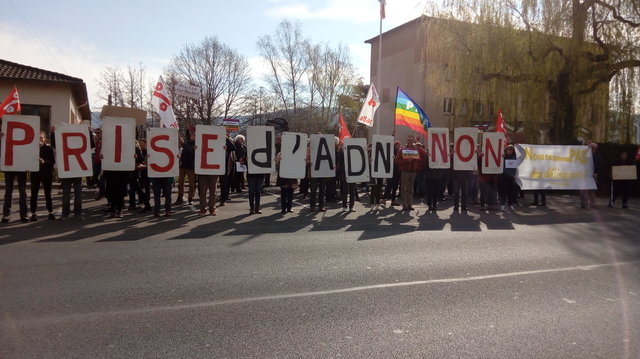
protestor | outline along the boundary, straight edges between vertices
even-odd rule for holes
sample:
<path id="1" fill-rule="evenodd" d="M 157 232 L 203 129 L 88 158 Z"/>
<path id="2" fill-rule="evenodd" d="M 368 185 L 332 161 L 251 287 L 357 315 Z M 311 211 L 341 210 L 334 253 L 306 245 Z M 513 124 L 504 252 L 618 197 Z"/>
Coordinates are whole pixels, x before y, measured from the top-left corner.
<path id="1" fill-rule="evenodd" d="M 483 173 L 482 168 L 482 163 L 484 154 L 481 150 L 481 146 L 478 144 L 478 159 L 477 157 L 479 174 L 478 178 L 480 193 L 480 209 L 485 210 L 497 210 L 497 179 L 498 175 L 494 174 L 487 174 Z"/>
<path id="2" fill-rule="evenodd" d="M 454 211 L 458 211 L 460 207 L 464 211 L 468 211 L 468 193 L 469 183 L 473 177 L 473 170 L 452 170 L 453 190 Z M 451 159 L 452 169 L 453 167 L 453 157 L 455 154 L 455 149 L 452 149 Z"/>
<path id="3" fill-rule="evenodd" d="M 104 177 L 102 173 L 102 162 L 101 158 L 102 146 L 102 128 L 97 128 L 94 133 L 95 137 L 94 142 L 94 152 L 92 156 L 93 181 L 98 187 L 98 194 L 95 200 L 97 201 L 103 199 L 105 196 L 105 181 Z"/>
<path id="4" fill-rule="evenodd" d="M 135 151 L 136 157 L 135 164 L 136 162 L 136 169 L 130 172 L 129 183 L 129 205 L 128 210 L 132 211 L 138 209 L 136 202 L 136 193 L 140 203 L 144 204 L 144 208 L 138 213 L 143 213 L 150 212 L 152 209 L 150 205 L 150 199 L 142 189 L 140 182 L 140 173 L 147 170 L 145 163 L 146 157 L 146 152 L 144 155 L 138 141 L 136 141 Z"/>
<path id="5" fill-rule="evenodd" d="M 182 149 L 180 155 L 180 160 L 178 184 L 178 194 L 175 206 L 184 203 L 184 192 L 185 177 L 188 177 L 188 183 L 189 187 L 188 192 L 188 204 L 192 206 L 196 186 L 195 163 L 195 142 L 196 134 L 195 127 L 191 127 L 186 130 L 186 134 L 187 140 L 182 143 Z"/>
<path id="6" fill-rule="evenodd" d="M 343 209 L 346 213 L 347 210 L 351 212 L 354 211 L 354 207 L 356 192 L 356 183 L 348 183 L 346 179 L 346 172 L 344 156 L 344 147 L 343 143 L 338 143 L 337 147 L 336 156 L 336 175 L 339 179 L 339 182 L 341 186 L 340 190 Z M 348 208 L 347 205 L 347 197 L 349 197 Z"/>
<path id="7" fill-rule="evenodd" d="M 419 142 L 415 144 L 421 154 L 422 166 L 421 170 L 417 173 L 415 182 L 414 183 L 414 190 L 415 196 L 420 197 L 425 197 L 426 193 L 426 172 L 425 164 L 427 164 L 426 151 L 423 145 Z"/>
<path id="8" fill-rule="evenodd" d="M 340 175 L 336 172 L 333 177 L 327 178 L 325 194 L 326 194 L 326 202 L 339 202 L 338 193 L 338 188 L 340 191 L 340 199 L 344 199 L 343 191 L 346 180 Z M 339 146 L 343 146 L 339 138 L 335 136 L 335 148 L 336 154 Z M 357 193 L 357 184 L 354 184 L 355 192 L 355 200 L 359 200 Z M 336 163 L 338 160 L 339 156 L 337 156 Z M 344 200 L 343 203 L 344 206 Z"/>
<path id="9" fill-rule="evenodd" d="M 400 182 L 400 172 L 398 164 L 394 160 L 393 167 L 393 177 L 387 180 L 384 196 L 383 204 L 386 204 L 386 201 L 391 201 L 390 206 L 397 206 L 401 205 L 396 201 L 397 192 Z M 400 141 L 394 141 L 394 154 L 397 154 L 400 149 L 401 149 L 402 145 Z"/>
<path id="10" fill-rule="evenodd" d="M 255 174 L 247 173 L 247 181 L 249 196 L 250 214 L 262 214 L 260 209 L 261 193 L 261 185 L 264 178 L 264 174 Z"/>
<path id="11" fill-rule="evenodd" d="M 247 148 L 245 144 L 245 137 L 239 134 L 235 138 L 235 152 L 236 160 L 243 166 L 247 166 Z M 239 171 L 235 170 L 235 175 L 232 180 L 231 189 L 236 191 L 236 193 L 242 193 L 242 189 L 244 189 L 245 185 L 244 172 Z"/>
<path id="12" fill-rule="evenodd" d="M 429 165 L 430 158 L 428 150 L 427 153 L 427 163 L 425 163 L 426 196 L 428 208 L 431 211 L 438 211 L 437 203 L 441 201 L 445 185 L 446 186 L 444 182 L 446 169 L 431 169 Z"/>
<path id="13" fill-rule="evenodd" d="M 204 175 L 200 174 L 198 179 L 199 187 L 200 211 L 200 215 L 206 215 L 208 208 L 208 213 L 215 216 L 216 214 L 216 189 L 219 175 Z M 207 201 L 207 192 L 210 198 Z"/>
<path id="14" fill-rule="evenodd" d="M 74 217 L 78 220 L 84 220 L 82 213 L 82 177 L 76 177 L 72 178 L 61 178 L 60 183 L 62 190 L 62 214 L 57 220 L 63 221 L 67 220 L 70 215 L 71 187 L 73 187 L 74 193 Z M 51 144 L 54 149 L 56 148 L 55 135 L 55 126 L 52 126 L 51 133 Z M 95 146 L 93 136 L 89 136 L 90 141 L 90 145 L 93 149 Z M 91 133 L 91 127 L 89 127 L 89 133 Z"/>
<path id="15" fill-rule="evenodd" d="M 46 135 L 44 131 L 41 131 L 39 141 L 39 172 L 30 172 L 31 190 L 30 206 L 31 214 L 30 221 L 37 221 L 37 213 L 36 215 L 38 196 L 40 185 L 42 184 L 44 192 L 45 201 L 49 220 L 55 220 L 55 216 L 53 213 L 52 190 L 52 186 L 54 174 L 55 154 L 53 148 L 46 143 Z"/>
<path id="16" fill-rule="evenodd" d="M 533 202 L 529 205 L 534 206 L 540 206 L 545 207 L 546 205 L 546 192 L 543 190 L 534 190 L 533 193 L 533 198 L 534 196 Z"/>
<path id="17" fill-rule="evenodd" d="M 628 209 L 628 201 L 630 197 L 632 192 L 633 180 L 615 180 L 614 183 L 613 192 L 609 207 L 613 207 L 613 205 L 618 196 L 622 195 L 622 208 Z M 613 166 L 633 166 L 634 162 L 632 158 L 628 156 L 627 152 L 622 152 L 619 157 L 614 161 Z"/>
<path id="18" fill-rule="evenodd" d="M 382 210 L 382 196 L 383 178 L 372 178 L 371 174 L 373 170 L 372 146 L 370 143 L 367 147 L 369 159 L 369 169 L 371 188 L 371 195 L 370 199 L 371 209 L 375 211 Z"/>
<path id="19" fill-rule="evenodd" d="M 326 210 L 324 206 L 325 193 L 327 178 L 311 178 L 311 167 L 314 163 L 311 161 L 310 146 L 308 146 L 307 149 L 306 161 L 307 165 L 307 173 L 310 178 L 310 211 L 314 213 L 316 206 L 316 199 L 318 202 L 319 207 L 318 212 L 325 212 Z"/>
<path id="20" fill-rule="evenodd" d="M 417 173 L 422 167 L 420 154 L 415 145 L 415 138 L 413 135 L 409 135 L 405 146 L 398 151 L 395 158 L 395 161 L 398 165 L 401 172 L 400 193 L 403 204 L 403 210 L 413 210 L 413 186 Z"/>
<path id="21" fill-rule="evenodd" d="M 278 153 L 275 158 L 276 165 L 278 173 L 276 184 L 278 186 L 281 188 L 281 214 L 292 212 L 292 204 L 294 191 L 298 186 L 298 179 L 287 179 L 280 177 L 280 171 L 281 153 Z"/>
<path id="22" fill-rule="evenodd" d="M 505 211 L 515 211 L 514 203 L 519 192 L 519 188 L 515 181 L 516 172 L 517 168 L 507 168 L 505 163 L 504 169 L 502 174 L 498 175 L 498 191 L 501 205 L 500 210 Z M 515 150 L 513 145 L 507 145 L 504 151 L 503 160 L 506 163 L 506 160 L 516 160 L 516 155 Z M 505 207 L 505 202 L 508 206 L 508 208 Z"/>
<path id="23" fill-rule="evenodd" d="M 148 151 L 147 148 L 147 139 L 143 138 L 138 139 L 141 157 L 145 164 L 145 166 L 140 169 L 139 174 L 139 183 L 145 194 L 149 200 L 151 197 L 151 192 L 150 181 L 148 175 L 148 168 L 146 167 L 146 160 Z"/>
<path id="24" fill-rule="evenodd" d="M 593 173 L 593 177 L 595 181 L 597 186 L 598 175 L 601 169 L 602 161 L 599 153 L 597 152 L 598 146 L 596 143 L 592 142 L 588 145 L 592 152 L 593 167 L 594 167 Z M 591 209 L 598 209 L 595 199 L 595 194 L 596 190 L 581 190 L 581 208 L 585 209 L 588 204 Z"/>
<path id="25" fill-rule="evenodd" d="M 152 186 L 154 195 L 154 217 L 159 217 L 161 213 L 161 199 L 164 198 L 165 199 L 164 203 L 165 215 L 166 217 L 171 216 L 171 204 L 172 186 L 174 182 L 175 178 L 173 177 L 161 177 L 157 178 L 150 178 L 150 182 Z M 147 153 L 146 157 L 147 159 L 151 157 L 151 155 Z M 180 155 L 175 156 L 179 159 Z"/>
<path id="26" fill-rule="evenodd" d="M 235 161 L 235 144 L 231 139 L 228 132 L 225 139 L 226 143 L 225 170 L 225 175 L 219 177 L 220 187 L 220 202 L 219 206 L 225 206 L 229 198 L 230 188 L 230 177 L 232 177 L 234 173 Z"/>
<path id="27" fill-rule="evenodd" d="M 20 220 L 23 222 L 28 222 L 29 220 L 27 216 L 27 199 L 26 190 L 27 172 L 14 172 L 4 172 L 5 178 L 5 190 L 2 222 L 7 224 L 10 220 L 14 184 L 14 180 L 17 178 L 19 195 L 19 202 Z M 4 134 L 0 131 L 0 141 Z"/>

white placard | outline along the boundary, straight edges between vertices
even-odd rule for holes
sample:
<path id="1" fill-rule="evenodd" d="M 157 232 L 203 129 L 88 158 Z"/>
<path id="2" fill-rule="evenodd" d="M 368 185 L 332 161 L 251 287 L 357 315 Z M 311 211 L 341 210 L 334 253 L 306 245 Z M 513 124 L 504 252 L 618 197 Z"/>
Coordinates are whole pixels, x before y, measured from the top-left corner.
<path id="1" fill-rule="evenodd" d="M 184 83 L 181 82 L 176 84 L 175 91 L 176 89 L 176 94 L 179 95 L 195 99 L 199 99 L 200 97 L 201 88 L 197 86 L 194 86 Z"/>
<path id="2" fill-rule="evenodd" d="M 451 165 L 450 163 L 449 134 L 449 130 L 446 128 L 429 128 L 428 132 L 429 142 L 429 153 L 430 159 L 429 164 L 429 168 L 434 169 L 449 169 Z"/>
<path id="3" fill-rule="evenodd" d="M 476 145 L 478 133 L 478 129 L 473 127 L 468 128 L 456 128 L 454 132 L 454 147 L 455 153 L 453 157 L 453 168 L 458 171 L 462 170 L 464 171 L 477 170 L 477 160 Z"/>
<path id="4" fill-rule="evenodd" d="M 311 174 L 311 178 L 329 178 L 335 176 L 336 158 L 336 153 L 335 149 L 336 143 L 334 135 L 318 134 L 312 134 L 310 144 Z"/>
<path id="5" fill-rule="evenodd" d="M 504 164 L 505 162 L 505 168 L 510 169 L 517 169 L 518 167 L 518 160 L 516 159 L 505 159 Z"/>
<path id="6" fill-rule="evenodd" d="M 308 136 L 303 133 L 285 132 L 282 134 L 281 151 L 281 160 L 279 166 L 279 174 L 281 178 L 292 179 L 300 179 L 305 178 L 306 172 L 306 157 Z"/>
<path id="7" fill-rule="evenodd" d="M 637 180 L 637 170 L 635 165 L 630 165 L 628 166 L 612 166 L 612 180 Z"/>
<path id="8" fill-rule="evenodd" d="M 102 127 L 102 169 L 108 171 L 134 171 L 136 166 L 135 155 L 135 119 L 131 118 L 117 117 L 104 117 Z"/>
<path id="9" fill-rule="evenodd" d="M 554 146 L 532 145 L 516 145 L 516 152 L 519 164 L 517 172 L 516 181 L 522 190 L 552 189 L 573 190 L 588 190 L 597 188 L 593 173 L 592 151 L 586 146 Z"/>
<path id="10" fill-rule="evenodd" d="M 393 178 L 393 170 L 394 156 L 396 155 L 394 145 L 394 136 L 378 135 L 372 135 L 371 172 L 371 177 L 376 178 Z"/>
<path id="11" fill-rule="evenodd" d="M 148 177 L 153 178 L 158 178 L 175 177 L 179 175 L 179 165 L 178 150 L 179 136 L 177 128 L 147 128 L 147 151 L 148 155 L 147 162 Z"/>
<path id="12" fill-rule="evenodd" d="M 196 125 L 195 154 L 195 173 L 205 175 L 225 175 L 226 171 L 225 164 L 226 152 L 225 148 L 226 142 L 226 129 L 224 126 Z"/>
<path id="13" fill-rule="evenodd" d="M 0 162 L 1 163 L 0 170 L 7 172 L 23 172 L 28 171 L 35 172 L 39 171 L 39 147 L 40 117 L 36 116 L 16 115 L 4 115 L 2 126 L 3 137 L 1 143 L 2 144 Z"/>
<path id="14" fill-rule="evenodd" d="M 272 126 L 248 126 L 247 131 L 247 168 L 249 174 L 269 174 L 276 171 L 275 162 L 275 128 Z"/>
<path id="15" fill-rule="evenodd" d="M 88 126 L 83 124 L 63 124 L 56 127 L 55 133 L 56 155 L 56 162 L 58 170 L 58 178 L 68 178 L 89 177 L 93 175 L 92 161 L 91 156 L 90 135 Z"/>
<path id="16" fill-rule="evenodd" d="M 503 133 L 493 132 L 485 132 L 483 135 L 483 144 L 482 148 L 483 156 L 481 162 L 482 163 L 481 170 L 482 174 L 501 174 L 503 171 L 503 156 L 505 143 Z"/>
<path id="17" fill-rule="evenodd" d="M 367 141 L 363 138 L 344 138 L 343 141 L 344 146 L 343 151 L 346 179 L 347 183 L 353 183 L 368 182 L 370 178 L 369 171 L 369 165 L 367 146 Z"/>

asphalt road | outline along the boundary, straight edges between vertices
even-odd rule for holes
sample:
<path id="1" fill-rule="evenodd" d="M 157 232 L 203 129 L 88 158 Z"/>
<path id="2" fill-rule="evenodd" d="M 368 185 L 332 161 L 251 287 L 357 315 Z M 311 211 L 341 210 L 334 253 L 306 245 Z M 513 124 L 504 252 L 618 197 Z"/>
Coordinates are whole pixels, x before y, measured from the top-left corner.
<path id="1" fill-rule="evenodd" d="M 313 213 L 296 204 L 293 214 L 280 215 L 277 196 L 263 195 L 263 214 L 249 216 L 245 194 L 238 195 L 214 217 L 201 217 L 186 206 L 178 207 L 174 216 L 157 218 L 130 212 L 122 219 L 106 219 L 102 205 L 85 197 L 86 220 L 14 222 L 0 225 L 0 358 L 583 358 L 640 358 L 640 212 L 636 199 L 629 209 L 580 210 L 576 197 L 549 196 L 547 208 L 519 207 L 516 213 L 481 212 L 473 205 L 469 213 L 454 214 L 447 202 L 437 214 L 426 213 L 423 204 L 411 213 L 388 208 L 374 215 L 361 202 L 354 213 L 342 213 L 338 204 L 329 204 L 327 213 Z"/>

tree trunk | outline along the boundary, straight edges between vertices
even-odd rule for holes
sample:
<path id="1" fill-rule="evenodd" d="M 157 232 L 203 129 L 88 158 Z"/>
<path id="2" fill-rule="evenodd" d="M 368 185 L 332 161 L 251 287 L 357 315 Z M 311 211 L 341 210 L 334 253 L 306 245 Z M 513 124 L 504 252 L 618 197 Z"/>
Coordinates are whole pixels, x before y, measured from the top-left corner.
<path id="1" fill-rule="evenodd" d="M 549 108 L 551 122 L 549 132 L 550 140 L 551 144 L 566 144 L 576 142 L 575 132 L 576 114 L 574 106 L 574 95 L 571 93 L 570 78 L 568 71 L 562 71 L 556 78 L 550 82 L 550 95 L 552 104 Z"/>

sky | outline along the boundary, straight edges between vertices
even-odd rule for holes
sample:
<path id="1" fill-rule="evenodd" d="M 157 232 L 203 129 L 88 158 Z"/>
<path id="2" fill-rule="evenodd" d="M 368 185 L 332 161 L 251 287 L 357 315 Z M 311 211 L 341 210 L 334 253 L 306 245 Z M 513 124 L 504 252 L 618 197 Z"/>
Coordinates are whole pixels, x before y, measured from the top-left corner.
<path id="1" fill-rule="evenodd" d="M 342 43 L 350 48 L 352 60 L 360 76 L 369 82 L 370 48 L 364 41 L 378 35 L 380 28 L 380 3 L 376 0 L 187 0 L 177 1 L 155 0 L 115 0 L 105 1 L 83 0 L 0 0 L 0 59 L 61 73 L 83 79 L 87 86 L 91 109 L 106 104 L 96 97 L 98 79 L 104 67 L 116 65 L 122 68 L 143 64 L 154 82 L 173 56 L 188 44 L 195 44 L 209 36 L 217 36 L 220 41 L 234 48 L 249 60 L 256 83 L 260 84 L 264 66 L 255 46 L 259 37 L 274 34 L 279 23 L 285 19 L 300 22 L 303 35 L 315 43 L 327 43 L 333 46 Z M 423 6 L 419 0 L 387 0 L 386 15 L 382 25 L 383 32 L 398 26 L 421 15 Z"/>

